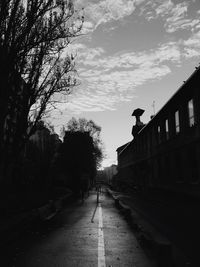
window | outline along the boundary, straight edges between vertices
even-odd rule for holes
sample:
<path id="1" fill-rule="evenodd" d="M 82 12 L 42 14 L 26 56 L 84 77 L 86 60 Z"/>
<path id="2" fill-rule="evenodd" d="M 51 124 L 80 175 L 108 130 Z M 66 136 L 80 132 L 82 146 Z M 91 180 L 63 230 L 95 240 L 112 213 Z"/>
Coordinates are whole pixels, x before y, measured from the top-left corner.
<path id="1" fill-rule="evenodd" d="M 169 138 L 169 126 L 168 119 L 165 120 L 165 125 L 166 137 L 167 141 Z"/>
<path id="2" fill-rule="evenodd" d="M 161 141 L 161 128 L 158 124 L 157 130 L 158 136 L 158 143 L 162 142 Z"/>
<path id="3" fill-rule="evenodd" d="M 179 116 L 179 112 L 178 109 L 175 113 L 175 129 L 177 135 L 180 131 L 180 121 Z"/>
<path id="4" fill-rule="evenodd" d="M 189 126 L 192 127 L 193 126 L 195 122 L 194 115 L 194 108 L 193 99 L 190 99 L 188 102 L 188 110 L 189 122 Z"/>

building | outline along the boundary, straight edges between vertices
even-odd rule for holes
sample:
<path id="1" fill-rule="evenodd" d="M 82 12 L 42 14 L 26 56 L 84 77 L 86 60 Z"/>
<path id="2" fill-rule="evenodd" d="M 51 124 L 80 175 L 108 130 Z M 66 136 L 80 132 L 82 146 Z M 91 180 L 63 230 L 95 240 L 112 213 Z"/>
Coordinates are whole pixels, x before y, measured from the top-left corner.
<path id="1" fill-rule="evenodd" d="M 121 179 L 131 179 L 133 184 L 141 188 L 161 188 L 177 190 L 196 190 L 200 189 L 200 92 L 199 88 L 200 80 L 200 68 L 196 68 L 192 75 L 183 84 L 161 109 L 151 120 L 138 131 L 132 131 L 133 135 L 133 140 L 117 149 L 118 159 L 118 169 Z M 137 116 L 136 118 L 136 125 L 132 128 L 136 130 L 137 122 Z"/>
<path id="2" fill-rule="evenodd" d="M 107 167 L 104 168 L 103 172 L 105 173 L 106 181 L 108 184 L 112 184 L 112 182 L 113 176 L 117 174 L 117 165 L 113 164 L 111 166 Z"/>

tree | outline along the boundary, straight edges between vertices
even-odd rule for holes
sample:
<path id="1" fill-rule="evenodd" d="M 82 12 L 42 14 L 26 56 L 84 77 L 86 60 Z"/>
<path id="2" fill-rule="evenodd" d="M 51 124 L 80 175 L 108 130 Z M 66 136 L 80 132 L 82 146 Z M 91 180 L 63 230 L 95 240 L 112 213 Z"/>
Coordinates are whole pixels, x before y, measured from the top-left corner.
<path id="1" fill-rule="evenodd" d="M 103 145 L 102 141 L 100 137 L 101 129 L 101 127 L 97 125 L 94 121 L 83 118 L 75 119 L 77 118 L 72 117 L 72 119 L 68 122 L 66 126 L 66 130 L 70 132 L 86 132 L 88 133 L 90 137 L 92 137 L 94 147 L 93 149 L 93 153 L 95 161 L 95 168 L 98 169 L 101 165 L 101 163 L 103 159 Z"/>
<path id="2" fill-rule="evenodd" d="M 60 148 L 56 163 L 57 169 L 65 175 L 66 179 L 66 184 L 74 191 L 79 191 L 81 184 L 81 178 L 86 177 L 92 184 L 96 175 L 97 169 L 100 165 L 103 155 L 102 142 L 100 138 L 100 134 L 101 128 L 97 125 L 91 120 L 87 120 L 83 118 L 77 119 L 73 118 L 67 123 L 63 143 Z"/>
<path id="3" fill-rule="evenodd" d="M 0 96 L 0 150 L 3 156 L 1 163 L 2 169 L 6 166 L 8 159 L 14 158 L 30 135 L 34 133 L 37 123 L 44 114 L 49 104 L 55 101 L 55 94 L 68 94 L 71 92 L 71 88 L 77 84 L 77 80 L 74 76 L 75 70 L 74 56 L 66 54 L 66 49 L 73 39 L 79 35 L 83 22 L 83 16 L 80 16 L 75 9 L 71 0 L 6 0 L 0 2 L 0 75 L 1 79 Z"/>
<path id="4" fill-rule="evenodd" d="M 53 168 L 53 160 L 57 149 L 61 141 L 57 135 L 50 129 L 49 125 L 46 125 L 43 121 L 39 121 L 37 125 L 37 129 L 34 135 L 33 134 L 26 144 L 25 148 L 25 152 L 23 156 L 23 160 L 21 160 L 20 165 L 16 166 L 16 170 L 12 177 L 12 181 L 14 186 L 16 199 L 21 202 L 20 203 L 21 208 L 33 208 L 37 206 L 43 204 L 53 197 L 54 187 L 51 173 Z"/>

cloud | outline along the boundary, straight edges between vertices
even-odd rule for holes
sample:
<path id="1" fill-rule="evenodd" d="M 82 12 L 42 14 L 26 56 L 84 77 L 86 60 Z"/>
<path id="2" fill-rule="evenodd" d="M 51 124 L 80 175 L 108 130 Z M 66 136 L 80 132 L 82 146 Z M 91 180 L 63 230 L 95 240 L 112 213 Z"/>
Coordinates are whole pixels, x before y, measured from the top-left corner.
<path id="1" fill-rule="evenodd" d="M 84 49 L 79 50 L 79 60 L 89 61 L 93 61 L 96 57 L 100 56 L 105 53 L 104 49 L 100 47 L 93 48 L 89 48 L 89 49 L 85 47 L 84 48 Z"/>
<path id="2" fill-rule="evenodd" d="M 93 31 L 94 29 L 94 23 L 93 23 L 90 21 L 84 21 L 82 30 L 81 31 L 82 34 L 87 34 Z"/>
<path id="3" fill-rule="evenodd" d="M 87 91 L 82 91 L 77 99 L 73 99 L 73 105 L 77 107 L 80 112 L 82 110 L 87 111 L 96 109 L 101 110 L 114 110 L 119 103 L 132 100 L 135 95 L 135 89 L 146 83 L 160 79 L 171 72 L 170 68 L 171 64 L 180 65 L 182 61 L 200 55 L 200 32 L 195 34 L 185 41 L 181 40 L 177 42 L 170 42 L 162 44 L 155 48 L 148 51 L 132 52 L 124 52 L 111 56 L 107 56 L 104 50 L 99 47 L 94 49 L 91 53 L 92 61 L 88 56 L 88 52 L 86 51 L 80 56 L 81 60 L 82 71 L 80 73 L 80 78 L 82 81 L 82 87 L 87 88 Z M 82 101 L 85 105 L 81 105 Z M 81 101 L 77 101 L 78 98 Z"/>
<path id="4" fill-rule="evenodd" d="M 176 5 L 172 6 L 171 5 L 171 9 L 169 14 L 170 14 L 168 18 L 167 17 L 167 22 L 170 23 L 172 23 L 184 18 L 187 14 L 188 8 L 189 3 L 187 2 L 183 2 Z M 171 2 L 170 0 L 169 2 Z"/>
<path id="5" fill-rule="evenodd" d="M 191 29 L 192 31 L 199 26 L 200 22 L 200 20 L 198 19 L 179 19 L 179 20 L 172 22 L 174 23 L 167 21 L 166 26 L 167 31 L 168 33 L 172 33 L 178 30 Z"/>
<path id="6" fill-rule="evenodd" d="M 95 58 L 100 56 L 104 54 L 105 52 L 105 50 L 101 47 L 97 47 L 95 48 L 89 47 L 82 43 L 71 43 L 73 44 L 69 44 L 66 50 L 66 53 L 70 54 L 71 53 L 78 56 L 77 61 L 82 62 L 87 61 L 89 62 L 94 60 Z"/>
<path id="7" fill-rule="evenodd" d="M 89 32 L 96 29 L 100 24 L 104 24 L 111 21 L 116 20 L 114 21 L 119 20 L 123 18 L 132 14 L 135 9 L 135 5 L 144 1 L 144 0 L 137 1 L 133 0 L 102 0 L 97 2 L 93 1 L 87 1 L 87 5 L 85 0 L 85 15 L 87 22 L 84 27 L 85 27 L 84 31 Z M 79 6 L 81 5 L 80 1 L 77 1 L 77 5 Z"/>
<path id="8" fill-rule="evenodd" d="M 103 48 L 99 47 L 93 48 L 89 48 L 80 44 L 76 44 L 79 51 L 78 61 L 81 68 L 79 71 L 79 77 L 81 81 L 81 85 L 72 95 L 68 96 L 68 104 L 61 104 L 60 108 L 63 112 L 70 110 L 77 114 L 84 112 L 91 112 L 109 110 L 115 110 L 120 103 L 132 101 L 132 100 L 136 95 L 135 89 L 142 85 L 160 79 L 170 73 L 170 64 L 179 64 L 183 58 L 188 58 L 196 55 L 195 51 L 188 48 L 184 50 L 183 47 L 187 47 L 187 42 L 184 43 L 169 42 L 164 44 L 160 44 L 157 48 L 148 51 L 132 52 L 122 52 L 112 56 L 107 56 Z"/>
<path id="9" fill-rule="evenodd" d="M 164 16 L 170 13 L 174 5 L 172 2 L 173 1 L 167 0 L 169 1 L 164 1 L 164 2 L 156 6 L 155 13 L 156 11 L 157 16 L 159 16 L 159 15 L 163 17 Z"/>
<path id="10" fill-rule="evenodd" d="M 190 18 L 188 15 L 188 10 L 193 1 L 183 1 L 180 3 L 170 0 L 125 0 L 101 0 L 97 1 L 93 0 L 82 0 L 84 1 L 76 0 L 77 6 L 84 7 L 85 13 L 85 22 L 83 26 L 83 33 L 89 33 L 94 31 L 100 25 L 105 24 L 109 22 L 120 20 L 134 13 L 137 17 L 138 13 L 135 12 L 136 8 L 140 9 L 139 16 L 143 17 L 148 21 L 157 19 L 162 18 L 166 32 L 171 33 L 180 30 L 193 30 L 200 25 L 199 15 L 200 11 L 198 9 L 196 12 L 196 17 Z M 109 32 L 109 27 L 105 29 Z M 114 29 L 111 26 L 110 29 Z"/>
<path id="11" fill-rule="evenodd" d="M 83 28 L 83 33 L 89 33 L 94 31 L 99 25 L 114 21 L 120 20 L 134 13 L 137 17 L 136 8 L 140 9 L 139 16 L 143 17 L 148 21 L 157 19 L 162 18 L 166 32 L 171 33 L 180 30 L 193 30 L 199 27 L 200 23 L 199 16 L 200 10 L 196 10 L 196 17 L 190 18 L 188 12 L 189 8 L 193 3 L 193 1 L 184 1 L 177 3 L 171 0 L 101 0 L 97 1 L 93 0 L 76 0 L 77 6 L 84 7 L 85 13 L 85 22 Z M 107 32 L 109 29 L 106 28 Z M 111 26 L 110 29 L 113 29 Z"/>
<path id="12" fill-rule="evenodd" d="M 155 54 L 155 59 L 151 54 L 148 58 L 148 55 L 144 53 L 144 55 L 134 56 L 136 60 L 134 62 L 130 55 L 126 54 L 115 57 L 106 57 L 102 60 L 102 64 L 96 68 L 88 69 L 87 68 L 80 73 L 80 79 L 82 80 L 81 87 L 74 93 L 68 97 L 68 105 L 60 105 L 60 109 L 68 111 L 70 110 L 77 114 L 84 112 L 91 112 L 109 110 L 115 110 L 120 103 L 128 102 L 132 100 L 136 95 L 135 91 L 138 86 L 161 78 L 169 73 L 170 73 L 170 68 L 157 59 L 160 56 Z M 128 60 L 129 58 L 129 63 L 132 68 L 127 69 L 122 61 L 123 55 Z M 161 49 L 160 51 L 164 58 L 165 53 Z M 119 64 L 120 68 L 116 68 L 117 64 Z M 148 60 L 152 61 L 147 64 Z"/>
<path id="13" fill-rule="evenodd" d="M 154 20 L 159 18 L 163 19 L 164 25 L 166 32 L 171 33 L 172 33 L 179 30 L 194 30 L 200 24 L 199 15 L 198 16 L 199 11 L 196 12 L 196 17 L 190 18 L 188 16 L 188 11 L 189 7 L 192 2 L 186 1 L 176 4 L 171 0 L 160 0 L 156 1 L 152 0 L 148 0 L 144 5 L 141 5 L 140 9 L 141 11 L 140 16 L 142 16 L 149 21 L 150 20 Z"/>
<path id="14" fill-rule="evenodd" d="M 184 49 L 184 54 L 186 58 L 199 57 L 200 55 L 200 31 L 197 32 L 191 35 L 191 37 L 186 40 L 182 42 L 182 45 Z"/>
<path id="15" fill-rule="evenodd" d="M 104 87 L 104 91 L 107 87 L 109 89 L 108 91 L 113 93 L 117 91 L 119 92 L 123 92 L 129 90 L 131 90 L 137 86 L 144 84 L 148 79 L 148 81 L 152 79 L 153 80 L 165 75 L 170 72 L 169 68 L 165 65 L 161 65 L 163 66 L 155 67 L 139 68 L 134 70 L 124 71 L 113 71 L 107 74 L 103 74 L 100 76 L 91 77 L 87 78 L 87 81 L 92 83 L 95 82 L 95 88 L 100 89 L 103 85 Z"/>
<path id="16" fill-rule="evenodd" d="M 69 44 L 68 45 L 65 51 L 67 54 L 71 54 L 71 53 L 75 55 L 76 54 L 78 53 L 76 52 L 83 51 L 88 48 L 87 47 L 87 46 L 81 43 L 74 43 L 76 42 Z"/>
<path id="17" fill-rule="evenodd" d="M 83 112 L 111 110 L 115 110 L 120 103 L 131 101 L 137 94 L 136 90 L 141 85 L 158 80 L 162 78 L 171 72 L 171 65 L 180 66 L 181 62 L 200 55 L 200 31 L 199 31 L 186 40 L 180 40 L 177 42 L 168 42 L 159 45 L 153 49 L 136 52 L 119 52 L 109 57 L 103 47 L 94 47 L 92 48 L 80 43 L 77 43 L 74 48 L 78 52 L 77 63 L 78 61 L 79 79 L 82 81 L 80 87 L 74 91 L 72 95 L 68 96 L 68 104 L 61 104 L 60 108 L 63 112 L 67 112 L 70 110 L 77 114 Z"/>
<path id="18" fill-rule="evenodd" d="M 102 74 L 102 70 L 90 70 L 92 69 L 87 70 L 83 69 L 83 71 L 81 73 L 81 77 L 85 77 L 86 78 L 90 77 L 94 77 Z"/>
<path id="19" fill-rule="evenodd" d="M 187 47 L 189 46 L 190 47 L 196 48 L 200 48 L 200 31 L 197 32 L 193 34 L 192 34 L 190 38 L 184 41 L 183 40 L 183 45 Z"/>
<path id="20" fill-rule="evenodd" d="M 184 48 L 185 56 L 187 58 L 199 57 L 200 55 L 200 51 L 195 50 L 197 49 L 187 48 L 188 47 Z"/>
<path id="21" fill-rule="evenodd" d="M 80 54 L 79 62 L 83 64 L 85 67 L 102 68 L 106 71 L 110 71 L 112 69 L 117 68 L 121 68 L 125 69 L 142 67 L 149 67 L 157 65 L 164 61 L 179 62 L 181 57 L 180 52 L 179 46 L 174 42 L 169 42 L 168 44 L 163 44 L 156 48 L 149 51 L 134 52 L 124 53 L 118 53 L 117 55 L 105 57 L 102 57 L 103 53 L 106 54 L 99 48 L 96 50 L 102 52 L 98 54 L 102 56 L 100 57 L 97 56 L 98 52 L 93 52 L 90 54 L 95 54 L 96 58 L 92 60 L 86 56 L 89 52 L 85 51 L 84 54 Z M 92 76 L 92 72 L 90 72 L 88 76 Z M 84 75 L 88 75 L 87 71 Z"/>

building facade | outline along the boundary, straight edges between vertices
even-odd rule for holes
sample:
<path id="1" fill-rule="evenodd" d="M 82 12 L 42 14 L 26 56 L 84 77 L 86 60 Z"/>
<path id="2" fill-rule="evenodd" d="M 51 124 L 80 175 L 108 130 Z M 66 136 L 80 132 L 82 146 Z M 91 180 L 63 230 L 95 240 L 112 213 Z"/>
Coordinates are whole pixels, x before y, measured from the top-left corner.
<path id="1" fill-rule="evenodd" d="M 200 80 L 200 70 L 198 67 L 194 72 L 168 101 L 154 117 L 135 134 L 133 140 L 117 149 L 118 157 L 118 169 L 122 179 L 127 177 L 132 180 L 132 184 L 146 189 L 154 187 L 161 188 L 196 188 L 200 187 L 200 92 L 199 88 Z"/>

